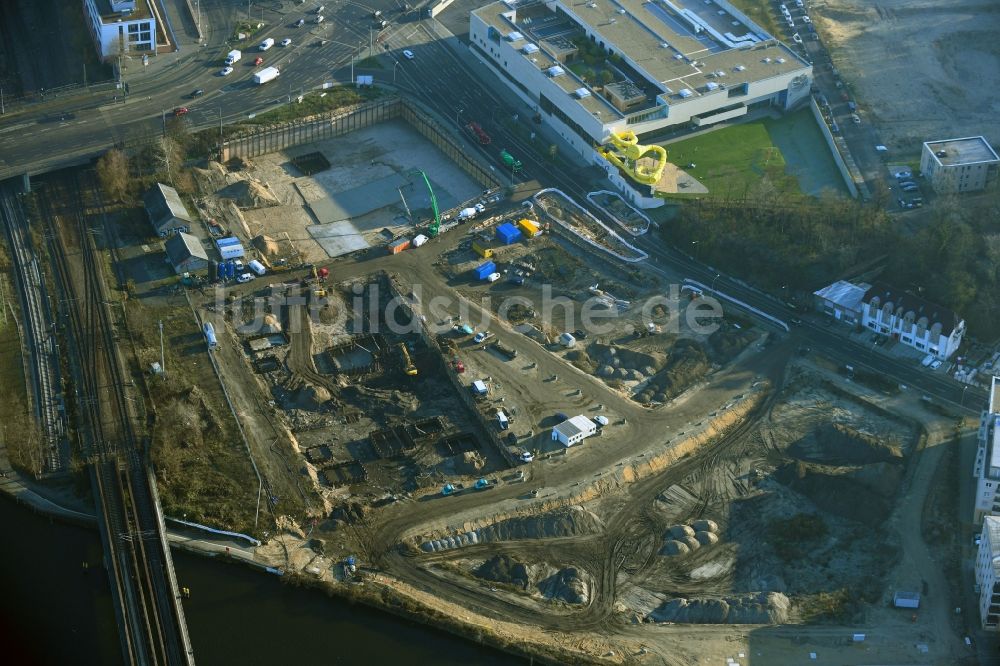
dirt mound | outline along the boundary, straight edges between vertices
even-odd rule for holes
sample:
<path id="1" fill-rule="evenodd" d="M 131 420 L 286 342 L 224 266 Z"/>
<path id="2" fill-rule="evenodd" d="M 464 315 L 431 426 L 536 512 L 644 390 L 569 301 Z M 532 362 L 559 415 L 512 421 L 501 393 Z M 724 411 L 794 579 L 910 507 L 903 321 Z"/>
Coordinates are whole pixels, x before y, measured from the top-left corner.
<path id="1" fill-rule="evenodd" d="M 675 525 L 669 528 L 669 534 L 672 538 L 679 539 L 686 537 L 694 537 L 696 530 L 687 525 Z"/>
<path id="2" fill-rule="evenodd" d="M 648 619 L 657 622 L 723 624 L 779 624 L 787 622 L 790 601 L 784 594 L 773 592 L 763 592 L 719 598 L 672 598 L 648 615 Z"/>
<path id="3" fill-rule="evenodd" d="M 218 197 L 233 200 L 240 209 L 247 209 L 276 206 L 280 205 L 278 199 L 265 187 L 257 182 L 241 180 L 218 191 Z"/>
<path id="4" fill-rule="evenodd" d="M 709 361 L 704 349 L 697 341 L 681 339 L 671 349 L 666 364 L 634 398 L 643 403 L 654 401 L 665 402 L 677 396 L 705 376 L 709 369 Z"/>
<path id="5" fill-rule="evenodd" d="M 678 556 L 686 554 L 690 552 L 689 547 L 683 542 L 676 540 L 667 540 L 659 553 L 663 555 L 670 556 Z"/>
<path id="6" fill-rule="evenodd" d="M 227 169 L 221 164 L 214 161 L 209 161 L 206 168 L 200 168 L 196 167 L 192 169 L 192 173 L 198 186 L 199 192 L 204 195 L 208 195 L 213 194 L 221 188 L 225 186 L 227 181 L 226 177 Z"/>
<path id="7" fill-rule="evenodd" d="M 833 423 L 819 427 L 809 436 L 805 437 L 789 447 L 789 454 L 807 461 L 838 465 L 859 465 L 884 462 L 902 462 L 903 457 L 901 445 L 898 438 L 892 437 L 886 439 L 877 437 L 843 424 Z"/>
<path id="8" fill-rule="evenodd" d="M 874 527 L 883 523 L 891 510 L 891 503 L 886 499 L 893 493 L 885 494 L 886 489 L 876 493 L 868 484 L 855 479 L 856 470 L 851 468 L 835 467 L 799 462 L 791 462 L 780 467 L 772 474 L 778 482 L 808 498 L 819 508 L 829 513 Z M 865 472 L 865 477 L 873 473 Z"/>
<path id="9" fill-rule="evenodd" d="M 571 604 L 586 604 L 589 600 L 589 586 L 576 567 L 567 567 L 540 582 L 537 586 L 543 595 L 550 599 L 558 599 Z"/>
<path id="10" fill-rule="evenodd" d="M 663 366 L 665 359 L 663 354 L 645 353 L 618 346 L 611 346 L 595 342 L 587 347 L 588 356 L 603 368 L 608 367 L 612 369 L 611 376 L 626 379 L 633 379 L 636 371 L 642 376 L 637 379 L 645 379 L 645 370 L 652 367 L 654 372 Z"/>
<path id="11" fill-rule="evenodd" d="M 686 546 L 692 551 L 700 548 L 701 544 L 694 536 L 685 536 L 677 539 Z"/>
<path id="12" fill-rule="evenodd" d="M 274 239 L 265 235 L 258 235 L 251 240 L 251 243 L 256 250 L 267 257 L 279 257 L 281 254 L 280 244 Z"/>
<path id="13" fill-rule="evenodd" d="M 717 523 L 714 521 L 706 519 L 700 519 L 693 522 L 692 526 L 696 532 L 710 532 L 717 533 L 719 528 Z"/>
<path id="14" fill-rule="evenodd" d="M 756 339 L 757 335 L 747 330 L 741 329 L 732 329 L 726 330 L 720 329 L 709 335 L 708 344 L 713 360 L 721 364 L 726 363 L 734 358 Z"/>
<path id="15" fill-rule="evenodd" d="M 508 555 L 496 555 L 482 564 L 474 571 L 474 575 L 482 579 L 505 584 L 514 585 L 526 590 L 530 583 L 530 577 L 527 565 Z"/>
<path id="16" fill-rule="evenodd" d="M 324 407 L 331 399 L 331 394 L 325 387 L 317 386 L 303 380 L 288 387 L 290 389 L 288 409 L 299 409 L 307 411 L 318 411 Z"/>
<path id="17" fill-rule="evenodd" d="M 711 545 L 717 543 L 719 539 L 718 535 L 712 532 L 704 531 L 700 531 L 696 533 L 695 537 L 701 545 Z"/>
<path id="18" fill-rule="evenodd" d="M 596 366 L 589 356 L 584 350 L 575 349 L 568 352 L 565 356 L 566 360 L 582 371 L 588 374 L 593 374 L 596 368 Z"/>
<path id="19" fill-rule="evenodd" d="M 219 431 L 218 421 L 208 406 L 200 389 L 196 386 L 178 393 L 170 399 L 166 400 L 157 411 L 158 428 L 170 431 L 174 444 L 182 448 L 200 447 L 204 444 L 205 435 Z"/>
<path id="20" fill-rule="evenodd" d="M 596 534 L 603 526 L 602 521 L 594 514 L 578 506 L 573 506 L 554 512 L 536 516 L 512 518 L 478 530 L 482 541 L 504 541 L 520 539 L 538 539 Z"/>

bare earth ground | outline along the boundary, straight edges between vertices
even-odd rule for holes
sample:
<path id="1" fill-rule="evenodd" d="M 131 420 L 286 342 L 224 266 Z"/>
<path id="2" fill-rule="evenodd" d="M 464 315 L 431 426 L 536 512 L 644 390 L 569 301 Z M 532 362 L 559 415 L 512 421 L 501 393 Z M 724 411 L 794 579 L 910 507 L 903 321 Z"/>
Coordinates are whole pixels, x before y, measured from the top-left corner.
<path id="1" fill-rule="evenodd" d="M 1000 135 L 1000 98 L 995 94 L 1000 84 L 1000 4 L 973 0 L 954 0 L 947 2 L 929 2 L 925 0 L 885 0 L 874 4 L 860 0 L 832 0 L 812 7 L 811 14 L 833 56 L 835 66 L 854 89 L 859 105 L 871 115 L 881 130 L 881 142 L 903 153 L 917 152 L 922 141 L 980 135 L 996 141 Z"/>

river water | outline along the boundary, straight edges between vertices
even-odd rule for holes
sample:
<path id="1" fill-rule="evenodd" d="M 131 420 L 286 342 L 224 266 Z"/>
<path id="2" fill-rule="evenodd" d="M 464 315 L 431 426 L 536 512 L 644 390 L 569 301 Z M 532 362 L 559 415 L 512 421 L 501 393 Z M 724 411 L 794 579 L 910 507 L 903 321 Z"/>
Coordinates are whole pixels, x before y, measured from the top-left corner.
<path id="1" fill-rule="evenodd" d="M 291 588 L 272 576 L 241 566 L 173 552 L 179 582 L 193 593 L 184 605 L 197 663 L 204 665 L 229 664 L 370 664 L 500 665 L 524 663 L 511 656 L 459 639 L 447 633 L 410 623 L 372 609 L 329 598 L 320 591 Z M 0 552 L 0 663 L 22 666 L 81 664 L 120 665 L 122 661 L 99 537 L 95 531 L 48 520 L 0 496 L 0 522 L 5 536 Z"/>

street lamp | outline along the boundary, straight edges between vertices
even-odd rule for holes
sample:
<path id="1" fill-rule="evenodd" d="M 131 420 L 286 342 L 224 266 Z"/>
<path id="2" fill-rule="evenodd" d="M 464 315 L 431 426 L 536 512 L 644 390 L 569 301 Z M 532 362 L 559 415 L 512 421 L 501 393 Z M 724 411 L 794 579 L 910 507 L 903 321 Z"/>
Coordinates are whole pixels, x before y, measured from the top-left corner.
<path id="1" fill-rule="evenodd" d="M 713 279 L 712 283 L 711 284 L 711 290 L 715 292 L 715 286 L 716 280 L 720 277 L 721 273 L 717 273 Z"/>
<path id="2" fill-rule="evenodd" d="M 460 115 L 463 111 L 464 113 L 464 108 L 460 107 L 459 106 L 456 110 L 456 126 L 460 126 Z"/>

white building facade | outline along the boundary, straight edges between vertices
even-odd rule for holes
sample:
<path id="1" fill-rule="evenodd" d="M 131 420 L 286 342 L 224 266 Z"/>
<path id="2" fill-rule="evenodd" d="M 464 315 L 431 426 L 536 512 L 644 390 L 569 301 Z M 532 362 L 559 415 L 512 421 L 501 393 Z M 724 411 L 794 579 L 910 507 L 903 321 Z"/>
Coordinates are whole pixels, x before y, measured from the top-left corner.
<path id="1" fill-rule="evenodd" d="M 685 6 L 678 0 L 647 3 L 640 0 L 595 0 L 591 2 L 502 0 L 473 11 L 470 18 L 471 49 L 505 84 L 549 123 L 581 155 L 593 162 L 604 162 L 592 148 L 604 142 L 612 131 L 631 130 L 640 135 L 683 126 L 706 125 L 746 114 L 751 107 L 768 106 L 787 111 L 808 99 L 813 68 L 724 0 L 713 2 L 711 10 L 701 3 Z M 612 78 L 603 85 L 572 70 L 587 71 L 582 54 L 584 46 L 599 53 L 601 75 Z M 596 62 L 591 52 L 587 62 Z"/>
<path id="2" fill-rule="evenodd" d="M 942 194 L 984 190 L 987 185 L 996 178 L 1000 164 L 1000 157 L 983 136 L 927 142 L 923 144 L 921 156 L 920 169 L 923 176 L 937 193 Z"/>
<path id="3" fill-rule="evenodd" d="M 989 515 L 1000 515 L 1000 379 L 992 377 L 988 402 L 985 409 L 982 413 L 978 435 L 978 445 L 974 471 L 974 475 L 977 480 L 974 509 L 974 523 L 979 524 L 983 517 Z"/>
<path id="4" fill-rule="evenodd" d="M 116 56 L 120 53 L 148 53 L 156 50 L 156 20 L 149 3 L 156 0 L 83 0 L 85 19 L 92 37 L 102 59 Z"/>
<path id="5" fill-rule="evenodd" d="M 986 516 L 983 522 L 983 528 L 979 548 L 975 562 L 975 578 L 979 599 L 979 608 L 981 628 L 987 631 L 997 632 L 1000 625 L 1000 568 L 1000 518 L 993 516 Z"/>
<path id="6" fill-rule="evenodd" d="M 965 330 L 965 322 L 951 311 L 914 295 L 902 292 L 882 283 L 875 283 L 866 292 L 862 301 L 862 326 L 943 360 L 950 358 L 960 346 Z"/>

